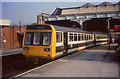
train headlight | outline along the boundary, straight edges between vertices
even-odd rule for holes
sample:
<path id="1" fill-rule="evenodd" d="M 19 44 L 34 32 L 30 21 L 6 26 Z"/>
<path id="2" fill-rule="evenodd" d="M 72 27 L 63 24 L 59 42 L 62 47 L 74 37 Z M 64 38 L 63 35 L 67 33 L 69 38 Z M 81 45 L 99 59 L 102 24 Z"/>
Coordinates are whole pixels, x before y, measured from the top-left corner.
<path id="1" fill-rule="evenodd" d="M 24 47 L 24 50 L 29 50 L 29 47 Z"/>
<path id="2" fill-rule="evenodd" d="M 50 51 L 50 48 L 44 48 L 44 51 Z"/>

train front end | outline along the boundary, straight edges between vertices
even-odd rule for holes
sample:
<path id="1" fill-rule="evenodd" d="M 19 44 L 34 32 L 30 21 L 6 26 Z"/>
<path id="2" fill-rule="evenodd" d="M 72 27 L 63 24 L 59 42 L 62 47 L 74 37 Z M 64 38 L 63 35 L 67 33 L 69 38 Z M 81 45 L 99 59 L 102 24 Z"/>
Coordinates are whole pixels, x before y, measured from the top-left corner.
<path id="1" fill-rule="evenodd" d="M 56 42 L 55 37 L 55 29 L 50 25 L 44 24 L 42 25 L 31 25 L 26 27 L 26 30 L 24 35 L 23 44 L 23 55 L 27 57 L 40 58 L 50 59 L 54 59 L 55 55 L 55 40 Z"/>

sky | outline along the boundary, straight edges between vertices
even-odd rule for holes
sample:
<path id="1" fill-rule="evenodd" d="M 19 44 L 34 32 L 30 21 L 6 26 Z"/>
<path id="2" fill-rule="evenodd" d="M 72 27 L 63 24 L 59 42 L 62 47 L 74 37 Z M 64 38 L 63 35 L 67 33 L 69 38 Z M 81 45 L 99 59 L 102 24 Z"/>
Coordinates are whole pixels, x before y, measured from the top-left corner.
<path id="1" fill-rule="evenodd" d="M 0 10 L 2 6 L 2 10 L 0 12 L 1 12 L 0 14 L 2 14 L 2 18 L 1 16 L 0 19 L 7 20 L 11 20 L 11 25 L 19 25 L 19 21 L 21 21 L 21 25 L 25 25 L 35 23 L 37 23 L 37 15 L 43 13 L 52 14 L 55 10 L 57 8 L 64 8 L 75 7 L 79 7 L 87 3 L 89 3 L 96 4 L 96 5 L 101 3 L 105 1 L 105 0 L 104 1 L 102 0 L 99 2 L 92 1 L 87 0 L 87 2 L 85 2 L 85 0 L 82 1 L 84 2 L 81 2 L 78 0 L 75 1 L 75 2 L 70 1 L 67 2 L 67 0 L 66 1 L 65 3 L 65 0 L 61 0 L 61 3 L 60 0 L 57 2 L 55 0 L 51 0 L 51 2 L 48 1 L 50 0 L 44 0 L 44 2 L 42 1 L 29 0 L 29 2 L 23 0 L 16 2 L 13 0 L 2 0 L 2 2 L 0 4 Z M 110 0 L 108 1 L 114 3 L 119 2 L 119 0 Z M 76 1 L 77 1 L 79 2 L 76 2 Z"/>

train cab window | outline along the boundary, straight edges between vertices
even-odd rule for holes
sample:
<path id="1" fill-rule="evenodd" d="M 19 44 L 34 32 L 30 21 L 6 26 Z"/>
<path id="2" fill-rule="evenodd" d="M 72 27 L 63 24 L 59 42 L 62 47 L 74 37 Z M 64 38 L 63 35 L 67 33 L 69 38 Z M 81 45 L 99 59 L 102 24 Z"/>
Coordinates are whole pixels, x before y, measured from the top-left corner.
<path id="1" fill-rule="evenodd" d="M 33 42 L 31 40 L 33 39 L 31 39 L 33 35 L 33 33 L 31 32 L 27 32 L 26 34 L 25 41 L 25 45 L 29 45 Z"/>
<path id="2" fill-rule="evenodd" d="M 77 34 L 74 34 L 74 41 L 77 41 Z"/>
<path id="3" fill-rule="evenodd" d="M 35 45 L 39 45 L 40 43 L 40 32 L 36 32 L 35 34 L 34 32 L 33 44 Z"/>
<path id="4" fill-rule="evenodd" d="M 51 32 L 26 32 L 25 43 L 25 45 L 44 45 L 47 46 L 45 45 L 50 45 L 51 39 Z"/>
<path id="5" fill-rule="evenodd" d="M 73 41 L 73 34 L 71 32 L 69 35 L 69 41 Z"/>
<path id="6" fill-rule="evenodd" d="M 43 45 L 50 45 L 51 37 L 51 33 L 42 33 L 43 37 Z"/>
<path id="7" fill-rule="evenodd" d="M 81 40 L 80 34 L 78 34 L 78 41 L 80 41 L 80 38 Z"/>
<path id="8" fill-rule="evenodd" d="M 57 32 L 56 35 L 56 42 L 62 42 L 62 33 L 61 32 Z"/>

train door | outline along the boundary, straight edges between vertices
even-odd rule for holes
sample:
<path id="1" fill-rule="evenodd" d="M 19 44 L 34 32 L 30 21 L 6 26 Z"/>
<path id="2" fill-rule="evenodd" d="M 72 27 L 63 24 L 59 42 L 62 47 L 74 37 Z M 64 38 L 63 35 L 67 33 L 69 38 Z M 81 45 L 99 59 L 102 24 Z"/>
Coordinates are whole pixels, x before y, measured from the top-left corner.
<path id="1" fill-rule="evenodd" d="M 64 54 L 67 54 L 68 49 L 67 49 L 68 37 L 68 33 L 66 32 L 64 32 L 64 43 L 63 41 L 64 45 Z"/>

